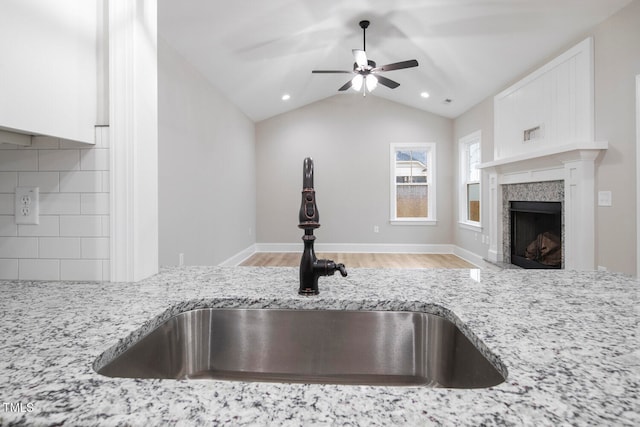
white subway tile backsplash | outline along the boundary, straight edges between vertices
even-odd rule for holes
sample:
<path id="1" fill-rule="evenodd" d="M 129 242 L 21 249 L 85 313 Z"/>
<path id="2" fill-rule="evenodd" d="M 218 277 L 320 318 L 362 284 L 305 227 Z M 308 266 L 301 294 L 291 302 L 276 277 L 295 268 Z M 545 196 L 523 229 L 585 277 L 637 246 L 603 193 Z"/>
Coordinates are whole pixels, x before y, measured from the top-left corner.
<path id="1" fill-rule="evenodd" d="M 109 237 L 110 235 L 110 217 L 108 216 L 102 216 L 102 237 Z"/>
<path id="2" fill-rule="evenodd" d="M 74 172 L 60 172 L 60 192 L 66 192 L 68 193 L 75 192 L 79 193 L 84 192 L 102 192 L 102 173 L 98 171 L 76 171 Z"/>
<path id="3" fill-rule="evenodd" d="M 40 193 L 40 215 L 67 215 L 80 214 L 81 209 L 80 194 L 74 193 Z"/>
<path id="4" fill-rule="evenodd" d="M 18 172 L 18 184 L 22 187 L 39 187 L 40 192 L 59 192 L 59 172 Z"/>
<path id="5" fill-rule="evenodd" d="M 38 239 L 31 237 L 0 237 L 0 258 L 38 258 Z"/>
<path id="6" fill-rule="evenodd" d="M 102 280 L 105 281 L 109 281 L 110 279 L 110 260 L 103 260 L 102 263 Z"/>
<path id="7" fill-rule="evenodd" d="M 2 154 L 0 157 L 0 171 L 28 171 L 37 170 L 38 164 L 38 151 L 32 150 L 20 150 L 16 149 L 14 150 L 3 150 Z"/>
<path id="8" fill-rule="evenodd" d="M 0 236 L 5 237 L 14 236 L 18 236 L 18 227 L 15 221 L 15 217 L 12 215 L 0 215 Z"/>
<path id="9" fill-rule="evenodd" d="M 38 169 L 34 168 L 28 170 L 51 171 L 68 171 L 79 170 L 80 162 L 79 150 L 75 149 L 58 149 L 56 150 L 38 150 L 33 152 L 38 154 Z"/>
<path id="10" fill-rule="evenodd" d="M 63 149 L 84 149 L 88 147 L 94 146 L 93 144 L 89 145 L 86 143 L 60 138 L 60 148 Z"/>
<path id="11" fill-rule="evenodd" d="M 109 149 L 95 148 L 93 149 L 85 149 L 80 151 L 81 155 L 81 170 L 99 170 L 103 171 L 109 169 Z"/>
<path id="12" fill-rule="evenodd" d="M 102 260 L 60 260 L 60 280 L 83 280 L 102 281 Z"/>
<path id="13" fill-rule="evenodd" d="M 56 259 L 48 260 L 50 259 L 19 259 L 19 280 L 60 280 L 60 261 Z"/>
<path id="14" fill-rule="evenodd" d="M 0 215 L 15 215 L 15 192 L 11 193 L 0 193 Z"/>
<path id="15" fill-rule="evenodd" d="M 87 215 L 76 215 L 66 216 L 60 216 L 60 236 L 77 237 L 102 237 L 102 217 L 97 215 L 93 216 Z"/>
<path id="16" fill-rule="evenodd" d="M 15 209 L 14 205 L 15 201 L 15 197 L 14 192 L 10 194 L 0 194 L 0 215 L 15 215 Z"/>
<path id="17" fill-rule="evenodd" d="M 109 259 L 109 238 L 81 238 L 81 258 L 86 259 Z"/>
<path id="18" fill-rule="evenodd" d="M 81 258 L 81 243 L 79 238 L 51 237 L 44 237 L 39 239 L 39 258 L 53 258 L 57 259 L 70 258 L 76 259 Z"/>
<path id="19" fill-rule="evenodd" d="M 30 148 L 41 149 L 55 149 L 59 148 L 59 138 L 48 136 L 31 136 L 32 143 Z"/>
<path id="20" fill-rule="evenodd" d="M 108 128 L 96 128 L 96 144 L 92 146 L 48 136 L 33 137 L 31 146 L 19 147 L 7 144 L 0 144 L 0 280 L 108 280 L 110 275 L 110 203 L 109 186 L 110 172 L 109 135 Z M 14 212 L 15 190 L 17 186 L 36 187 L 40 188 L 40 213 L 39 224 L 15 224 Z"/>
<path id="21" fill-rule="evenodd" d="M 81 196 L 81 214 L 88 215 L 109 215 L 109 193 L 82 193 Z"/>
<path id="22" fill-rule="evenodd" d="M 102 173 L 102 192 L 109 193 L 110 191 L 110 173 L 109 171 L 105 171 L 103 172 Z"/>
<path id="23" fill-rule="evenodd" d="M 18 235 L 25 237 L 52 237 L 59 236 L 59 216 L 51 215 L 40 215 L 39 220 L 39 224 L 22 224 L 18 225 Z"/>
<path id="24" fill-rule="evenodd" d="M 18 259 L 0 259 L 0 280 L 18 280 Z"/>
<path id="25" fill-rule="evenodd" d="M 0 193 L 11 193 L 15 191 L 15 189 L 18 185 L 18 178 L 17 180 L 18 172 L 0 172 Z"/>

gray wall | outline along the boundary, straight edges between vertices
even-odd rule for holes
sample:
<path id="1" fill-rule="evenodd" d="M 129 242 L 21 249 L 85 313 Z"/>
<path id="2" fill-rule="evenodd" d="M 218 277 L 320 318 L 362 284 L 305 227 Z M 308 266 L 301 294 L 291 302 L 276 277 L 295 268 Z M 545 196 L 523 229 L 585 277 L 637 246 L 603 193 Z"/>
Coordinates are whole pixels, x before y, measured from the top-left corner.
<path id="1" fill-rule="evenodd" d="M 596 190 L 612 190 L 613 207 L 596 207 L 596 263 L 610 270 L 632 274 L 636 273 L 636 218 L 640 213 L 636 211 L 636 192 L 634 180 L 636 168 L 635 151 L 636 138 L 635 121 L 635 77 L 640 72 L 640 2 L 637 0 L 595 28 L 593 32 L 575 40 L 576 43 L 588 35 L 594 36 L 595 56 L 595 140 L 608 140 L 609 148 L 598 166 Z M 481 129 L 483 133 L 483 161 L 493 160 L 493 103 L 492 96 L 457 118 L 454 124 L 454 134 L 457 139 L 475 130 Z M 454 233 L 455 245 L 486 256 L 486 245 L 479 247 L 471 232 L 457 229 Z M 569 44 L 563 50 L 550 55 L 550 60 L 574 44 Z M 483 192 L 483 201 L 488 200 L 488 193 Z M 489 215 L 485 205 L 481 214 Z"/>
<path id="2" fill-rule="evenodd" d="M 635 76 L 640 73 L 640 1 L 636 0 L 596 28 L 594 33 L 595 47 L 595 130 L 596 140 L 609 140 L 609 149 L 600 164 L 596 178 L 598 190 L 612 190 L 613 207 L 597 207 L 596 216 L 596 257 L 598 264 L 606 267 L 610 270 L 634 274 L 636 259 L 635 254 L 636 216 L 640 213 L 636 212 L 634 177 L 637 166 L 635 160 Z"/>
<path id="3" fill-rule="evenodd" d="M 450 244 L 452 221 L 451 195 L 453 190 L 452 149 L 452 121 L 435 115 L 373 96 L 364 97 L 357 94 L 343 94 L 332 97 L 261 122 L 256 125 L 257 217 L 257 243 L 299 243 L 302 233 L 297 227 L 302 184 L 302 162 L 305 157 L 312 156 L 315 164 L 315 184 L 321 227 L 316 231 L 317 243 L 346 243 Z M 437 142 L 437 226 L 394 226 L 389 224 L 389 146 L 390 142 Z M 375 225 L 379 226 L 379 233 L 372 232 Z"/>
<path id="4" fill-rule="evenodd" d="M 184 263 L 190 265 L 210 265 L 220 263 L 255 243 L 255 181 L 255 125 L 161 38 L 158 47 L 159 121 L 159 240 L 161 265 L 177 265 L 179 253 L 184 253 Z"/>

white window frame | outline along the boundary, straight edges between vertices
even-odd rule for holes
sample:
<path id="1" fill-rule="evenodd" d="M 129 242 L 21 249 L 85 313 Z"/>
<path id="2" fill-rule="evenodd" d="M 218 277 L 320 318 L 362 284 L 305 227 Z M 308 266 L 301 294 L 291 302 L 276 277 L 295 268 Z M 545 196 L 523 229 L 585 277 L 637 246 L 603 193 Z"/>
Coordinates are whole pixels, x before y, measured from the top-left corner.
<path id="1" fill-rule="evenodd" d="M 436 154 L 436 143 L 424 142 L 422 143 L 390 143 L 390 153 L 389 157 L 390 161 L 390 225 L 437 225 L 436 212 L 436 165 L 437 161 Z M 396 162 L 396 150 L 424 150 L 428 152 L 427 159 L 427 185 L 428 213 L 428 217 L 398 218 L 396 215 L 396 178 L 395 174 Z"/>
<path id="2" fill-rule="evenodd" d="M 482 173 L 479 174 L 478 181 L 470 181 L 467 174 L 468 170 L 469 147 L 473 144 L 480 143 L 480 162 L 481 160 L 481 149 L 482 135 L 480 129 L 470 134 L 459 139 L 458 151 L 459 161 L 459 227 L 476 231 L 482 231 L 482 190 Z M 473 221 L 468 219 L 467 190 L 467 184 L 479 183 L 480 211 L 480 221 Z"/>

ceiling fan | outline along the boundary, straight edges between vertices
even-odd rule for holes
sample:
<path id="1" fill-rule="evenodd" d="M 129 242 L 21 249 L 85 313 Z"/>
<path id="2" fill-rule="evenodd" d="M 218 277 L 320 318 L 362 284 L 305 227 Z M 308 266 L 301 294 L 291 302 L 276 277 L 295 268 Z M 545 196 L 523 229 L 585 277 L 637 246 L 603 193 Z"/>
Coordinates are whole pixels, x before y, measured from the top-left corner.
<path id="1" fill-rule="evenodd" d="M 414 59 L 385 65 L 377 67 L 375 62 L 367 58 L 366 51 L 366 30 L 370 23 L 368 20 L 363 20 L 358 23 L 363 31 L 363 49 L 352 49 L 355 61 L 352 71 L 340 70 L 313 70 L 312 73 L 323 73 L 327 74 L 334 73 L 352 73 L 356 75 L 341 87 L 337 90 L 342 91 L 352 88 L 357 91 L 363 90 L 363 95 L 366 95 L 366 91 L 372 92 L 379 83 L 391 89 L 397 88 L 400 84 L 379 74 L 380 72 L 396 70 L 418 66 L 418 62 Z"/>

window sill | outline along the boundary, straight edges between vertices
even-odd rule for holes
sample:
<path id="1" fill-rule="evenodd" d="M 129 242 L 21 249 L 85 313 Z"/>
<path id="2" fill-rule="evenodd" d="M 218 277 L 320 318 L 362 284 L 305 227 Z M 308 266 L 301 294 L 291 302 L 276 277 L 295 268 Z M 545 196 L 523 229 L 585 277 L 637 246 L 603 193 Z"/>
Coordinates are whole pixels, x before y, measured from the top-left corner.
<path id="1" fill-rule="evenodd" d="M 479 223 L 469 222 L 463 221 L 459 221 L 458 223 L 460 228 L 478 232 L 481 232 L 483 228 L 481 224 Z"/>
<path id="2" fill-rule="evenodd" d="M 393 219 L 388 222 L 392 225 L 404 225 L 409 226 L 416 225 L 420 226 L 421 225 L 427 225 L 432 226 L 437 225 L 437 220 L 431 219 L 409 219 L 401 220 L 397 219 Z"/>

